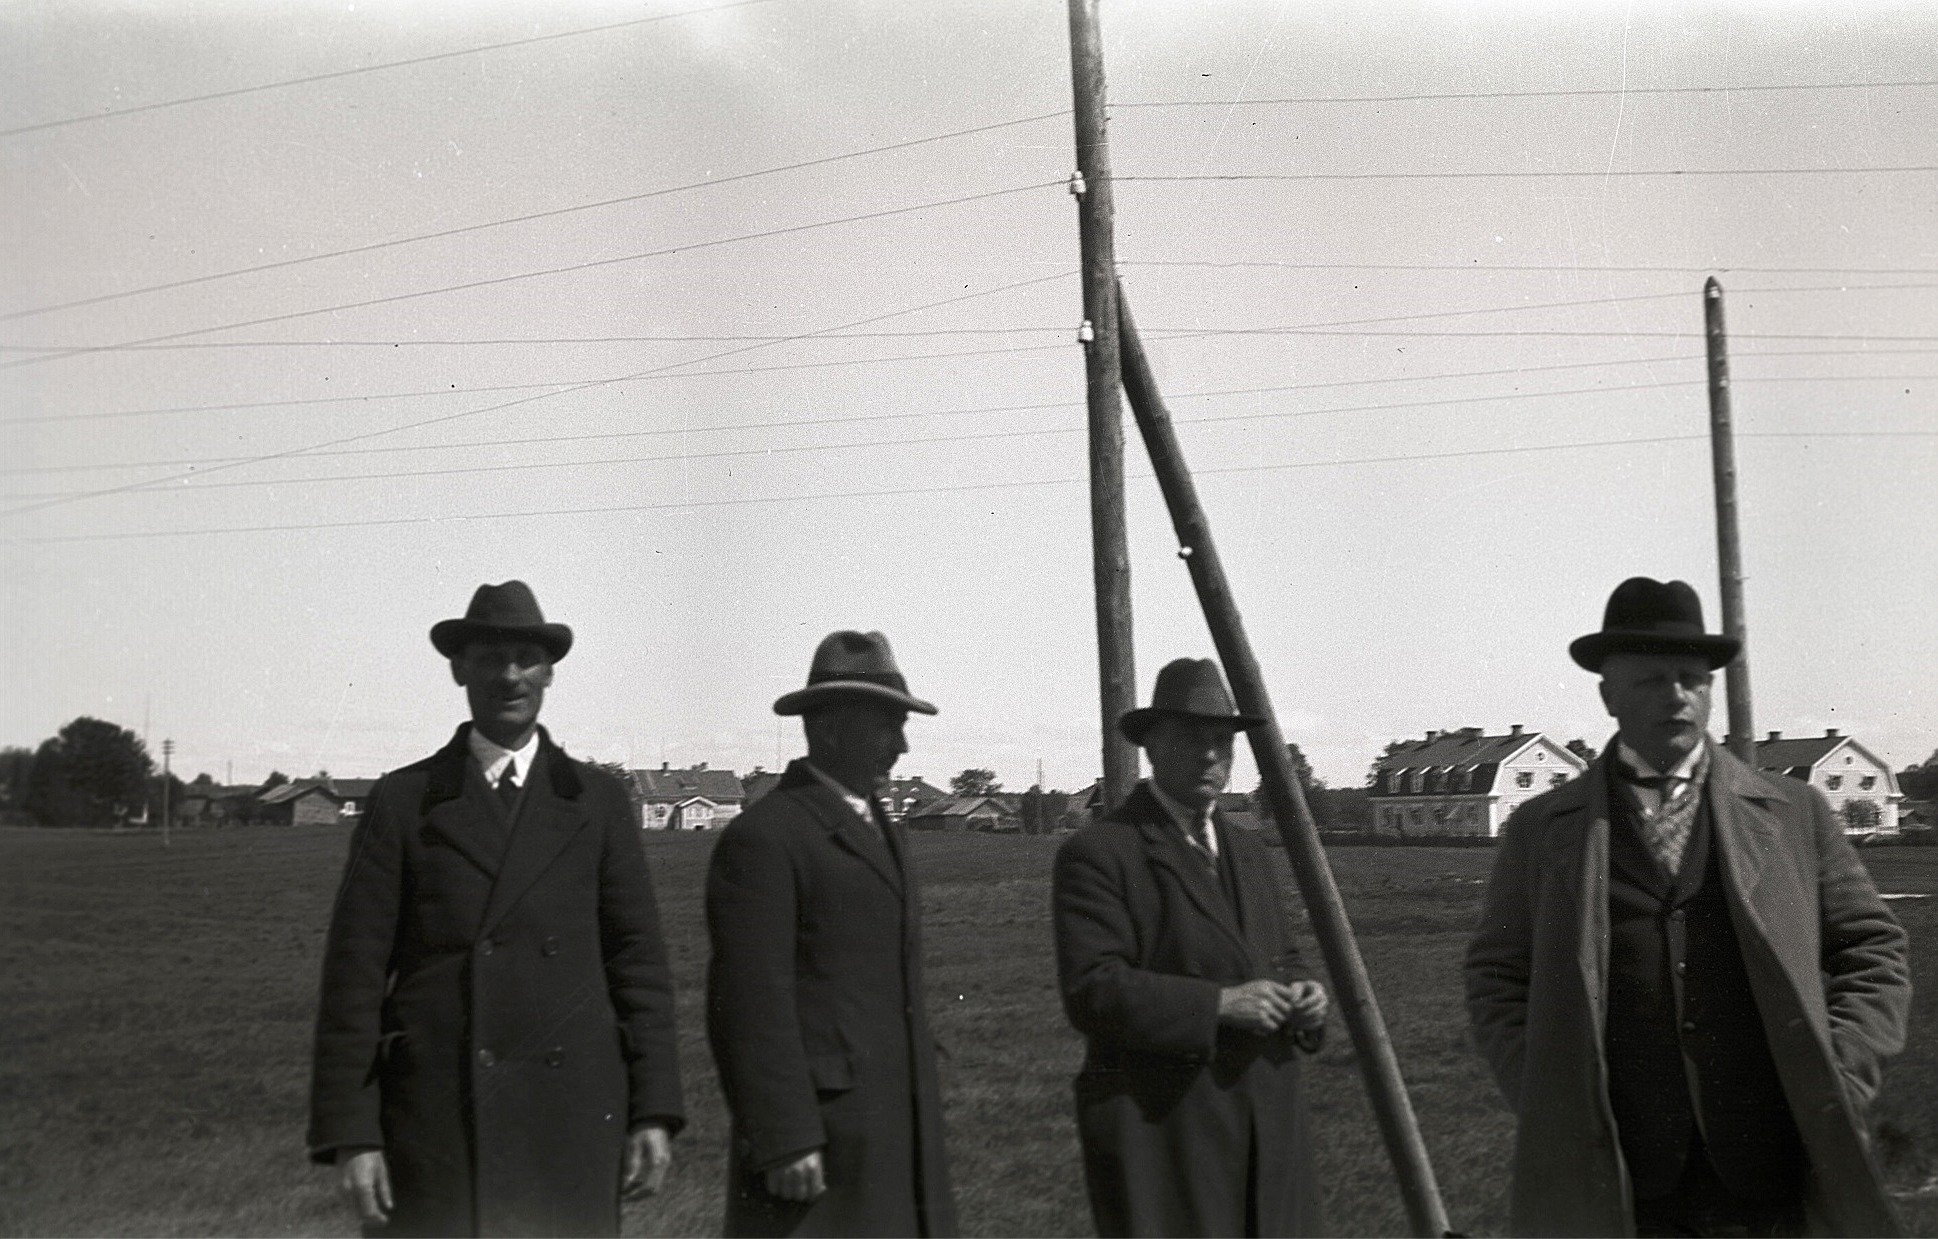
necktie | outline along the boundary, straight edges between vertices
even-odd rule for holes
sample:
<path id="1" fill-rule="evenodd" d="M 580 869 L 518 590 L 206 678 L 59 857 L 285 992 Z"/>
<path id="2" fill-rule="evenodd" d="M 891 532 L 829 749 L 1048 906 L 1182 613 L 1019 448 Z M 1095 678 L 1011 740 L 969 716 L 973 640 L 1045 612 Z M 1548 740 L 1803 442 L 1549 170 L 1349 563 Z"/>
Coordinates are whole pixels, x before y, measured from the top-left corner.
<path id="1" fill-rule="evenodd" d="M 508 816 L 514 812 L 519 798 L 520 789 L 513 779 L 514 764 L 508 762 L 495 788 L 496 793 Z"/>
<path id="2" fill-rule="evenodd" d="M 1193 850 L 1207 866 L 1215 869 L 1217 862 L 1209 838 L 1210 823 L 1202 817 L 1193 821 L 1187 832 L 1187 838 Z"/>
<path id="3" fill-rule="evenodd" d="M 1697 811 L 1697 779 L 1641 774 L 1618 762 L 1618 773 L 1634 790 L 1644 841 L 1650 852 L 1670 876 L 1678 875 Z M 1641 789 L 1649 789 L 1654 795 L 1641 795 Z"/>

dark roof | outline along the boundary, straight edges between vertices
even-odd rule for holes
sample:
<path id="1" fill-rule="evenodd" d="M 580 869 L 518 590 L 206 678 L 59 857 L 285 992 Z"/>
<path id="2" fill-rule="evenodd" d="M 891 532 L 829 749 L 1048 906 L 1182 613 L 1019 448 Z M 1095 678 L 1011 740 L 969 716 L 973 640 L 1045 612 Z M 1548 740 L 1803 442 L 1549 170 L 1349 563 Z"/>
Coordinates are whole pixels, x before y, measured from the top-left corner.
<path id="1" fill-rule="evenodd" d="M 768 793 L 781 780 L 782 772 L 757 769 L 741 780 L 745 803 L 750 804 Z"/>
<path id="2" fill-rule="evenodd" d="M 1523 732 L 1492 736 L 1484 735 L 1479 728 L 1466 728 L 1455 731 L 1435 734 L 1423 739 L 1408 741 L 1377 760 L 1376 767 L 1379 771 L 1447 766 L 1456 768 L 1503 761 L 1540 737 L 1538 732 Z"/>
<path id="3" fill-rule="evenodd" d="M 281 784 L 258 797 L 260 803 L 268 805 L 292 802 L 312 792 L 339 802 L 345 798 L 325 784 L 312 779 L 307 779 Z"/>
<path id="4" fill-rule="evenodd" d="M 330 781 L 336 792 L 345 799 L 360 800 L 367 799 L 377 780 L 373 778 L 337 778 L 333 777 Z"/>
<path id="5" fill-rule="evenodd" d="M 998 816 L 1013 816 L 1012 812 L 995 796 L 979 796 L 963 798 L 948 798 L 920 805 L 910 811 L 907 817 L 914 818 L 960 816 L 964 817 L 993 812 Z"/>
<path id="6" fill-rule="evenodd" d="M 677 802 L 699 795 L 717 804 L 727 803 L 740 804 L 746 799 L 746 791 L 740 779 L 733 771 L 700 766 L 687 769 L 629 770 L 638 800 Z"/>
<path id="7" fill-rule="evenodd" d="M 898 802 L 911 796 L 920 801 L 947 799 L 948 793 L 929 784 L 919 776 L 892 779 L 881 785 L 877 797 L 886 801 L 892 800 Z"/>
<path id="8" fill-rule="evenodd" d="M 1780 773 L 1799 772 L 1798 777 L 1807 777 L 1809 771 L 1837 748 L 1850 742 L 1850 738 L 1842 735 L 1816 737 L 1765 739 L 1755 744 L 1756 764 L 1762 770 Z"/>

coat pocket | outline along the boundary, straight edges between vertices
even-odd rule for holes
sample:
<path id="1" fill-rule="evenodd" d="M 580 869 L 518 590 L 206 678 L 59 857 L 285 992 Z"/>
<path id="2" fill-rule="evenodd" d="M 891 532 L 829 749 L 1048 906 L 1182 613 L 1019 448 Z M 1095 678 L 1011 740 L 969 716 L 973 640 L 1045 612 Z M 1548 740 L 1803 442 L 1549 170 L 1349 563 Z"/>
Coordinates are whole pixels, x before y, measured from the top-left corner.
<path id="1" fill-rule="evenodd" d="M 843 1092 L 854 1088 L 854 1076 L 851 1061 L 846 1054 L 818 1054 L 809 1056 L 808 1063 L 810 1078 L 817 1092 L 828 1093 Z"/>

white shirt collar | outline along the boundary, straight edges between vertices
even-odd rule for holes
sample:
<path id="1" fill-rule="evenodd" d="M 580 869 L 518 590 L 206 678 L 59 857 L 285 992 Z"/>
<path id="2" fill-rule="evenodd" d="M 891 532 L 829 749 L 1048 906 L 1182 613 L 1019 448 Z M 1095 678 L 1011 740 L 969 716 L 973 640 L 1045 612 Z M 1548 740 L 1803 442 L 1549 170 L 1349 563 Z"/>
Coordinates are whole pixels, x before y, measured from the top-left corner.
<path id="1" fill-rule="evenodd" d="M 1618 740 L 1617 751 L 1618 757 L 1632 767 L 1638 774 L 1655 776 L 1676 780 L 1686 781 L 1694 778 L 1698 764 L 1704 753 L 1705 745 L 1699 744 L 1694 747 L 1671 769 L 1666 771 L 1660 770 L 1645 759 L 1624 740 Z"/>
<path id="2" fill-rule="evenodd" d="M 1144 783 L 1161 806 L 1185 835 L 1188 841 L 1197 842 L 1193 837 L 1194 815 L 1190 809 L 1165 793 L 1152 779 L 1145 779 Z M 1214 859 L 1218 856 L 1217 832 L 1211 828 L 1215 802 L 1208 805 L 1196 818 L 1204 823 L 1203 839 Z"/>
<path id="3" fill-rule="evenodd" d="M 495 787 L 508 766 L 513 785 L 523 787 L 527 779 L 539 745 L 539 734 L 536 728 L 527 743 L 517 750 L 507 749 L 486 737 L 474 725 L 467 734 L 469 750 L 482 768 L 487 785 Z"/>
<path id="4" fill-rule="evenodd" d="M 802 765 L 821 783 L 841 796 L 851 809 L 865 822 L 871 825 L 876 824 L 870 800 L 859 795 L 803 757 Z"/>

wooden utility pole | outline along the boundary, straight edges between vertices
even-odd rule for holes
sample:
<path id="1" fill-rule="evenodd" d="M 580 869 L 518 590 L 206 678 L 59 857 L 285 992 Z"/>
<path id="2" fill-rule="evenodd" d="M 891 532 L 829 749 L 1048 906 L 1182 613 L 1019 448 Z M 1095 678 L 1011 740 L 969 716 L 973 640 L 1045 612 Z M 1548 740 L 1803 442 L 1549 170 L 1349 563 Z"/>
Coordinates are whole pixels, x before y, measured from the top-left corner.
<path id="1" fill-rule="evenodd" d="M 1124 499 L 1119 337 L 1113 230 L 1113 208 L 1104 112 L 1105 80 L 1096 0 L 1069 0 L 1077 172 L 1069 185 L 1078 202 L 1084 317 L 1080 337 L 1085 347 L 1088 406 L 1089 472 L 1095 602 L 1098 642 L 1104 807 L 1113 807 L 1127 796 L 1138 775 L 1137 749 L 1117 731 L 1117 722 L 1136 702 L 1129 559 Z"/>
<path id="2" fill-rule="evenodd" d="M 1240 712 L 1266 720 L 1248 733 L 1268 801 L 1298 883 L 1332 982 L 1415 1235 L 1436 1239 L 1449 1233 L 1447 1216 L 1387 1030 L 1290 757 L 1192 479 L 1120 289 L 1117 309 L 1121 320 L 1125 387 L 1180 542 L 1178 553 L 1187 565 Z"/>
<path id="3" fill-rule="evenodd" d="M 1730 388 L 1722 290 L 1718 281 L 1711 276 L 1703 286 L 1708 364 L 1708 382 L 1723 634 L 1742 642 L 1741 653 L 1725 668 L 1729 747 L 1735 756 L 1754 767 L 1755 730 L 1753 721 L 1739 531 Z"/>
<path id="4" fill-rule="evenodd" d="M 170 836 L 171 790 L 171 762 L 174 743 L 171 739 L 164 739 L 162 746 L 164 761 L 162 808 L 162 836 L 165 849 L 169 846 Z"/>

